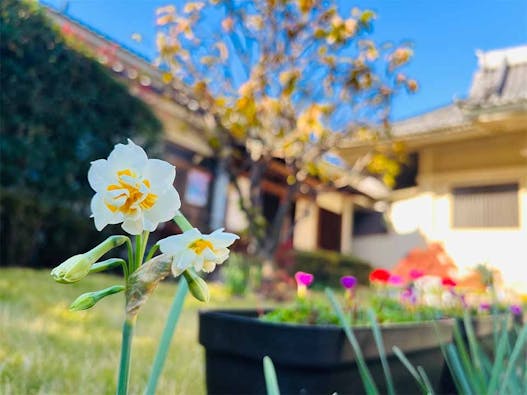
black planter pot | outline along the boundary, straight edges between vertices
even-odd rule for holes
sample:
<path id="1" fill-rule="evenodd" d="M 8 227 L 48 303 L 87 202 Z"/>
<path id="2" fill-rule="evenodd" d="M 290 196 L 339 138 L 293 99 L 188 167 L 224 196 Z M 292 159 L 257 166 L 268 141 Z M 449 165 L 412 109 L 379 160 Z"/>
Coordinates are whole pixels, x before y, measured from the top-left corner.
<path id="1" fill-rule="evenodd" d="M 279 387 L 283 394 L 363 394 L 364 390 L 353 352 L 342 330 L 336 326 L 311 326 L 268 323 L 258 320 L 256 310 L 230 311 L 200 311 L 199 322 L 199 341 L 206 349 L 206 381 L 209 394 L 266 394 L 262 360 L 266 355 L 272 358 L 277 371 Z M 397 393 L 402 394 L 421 393 L 415 380 L 391 350 L 393 346 L 398 346 L 415 366 L 423 366 L 437 392 L 441 392 L 444 363 L 439 342 L 448 343 L 452 338 L 454 320 L 442 320 L 437 322 L 437 331 L 432 322 L 383 325 L 381 328 L 388 360 Z M 382 394 L 386 392 L 385 381 L 371 327 L 357 327 L 354 331 L 374 380 Z"/>

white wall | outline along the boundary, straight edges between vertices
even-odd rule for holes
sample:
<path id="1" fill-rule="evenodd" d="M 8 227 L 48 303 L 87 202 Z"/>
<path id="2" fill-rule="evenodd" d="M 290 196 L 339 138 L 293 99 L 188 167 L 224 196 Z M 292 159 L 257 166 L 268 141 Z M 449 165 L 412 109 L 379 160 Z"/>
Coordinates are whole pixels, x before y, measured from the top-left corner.
<path id="1" fill-rule="evenodd" d="M 460 172 L 430 176 L 422 179 L 427 186 L 427 191 L 417 191 L 415 196 L 392 202 L 388 215 L 394 229 L 390 234 L 354 237 L 352 244 L 352 253 L 367 260 L 376 266 L 390 268 L 412 248 L 425 246 L 426 241 L 442 243 L 446 251 L 460 268 L 471 268 L 483 262 L 497 268 L 502 272 L 503 279 L 508 286 L 527 293 L 527 168 L 515 168 L 498 170 L 494 169 L 466 172 Z M 464 185 L 487 185 L 510 182 L 519 182 L 519 226 L 514 228 L 456 229 L 452 227 L 451 218 L 453 200 L 450 192 L 453 186 Z"/>
<path id="2" fill-rule="evenodd" d="M 405 234 L 399 234 L 395 233 L 363 236 L 357 236 L 353 239 L 352 246 L 352 254 L 368 261 L 375 267 L 381 267 L 386 269 L 390 269 L 412 249 L 418 247 L 422 248 L 426 246 L 426 242 L 422 234 L 417 231 Z"/>
<path id="3" fill-rule="evenodd" d="M 238 232 L 242 231 L 246 229 L 248 225 L 246 216 L 241 209 L 239 205 L 239 195 L 233 185 L 229 186 L 225 219 L 225 224 L 227 229 L 231 231 Z M 245 197 L 249 197 L 249 180 L 245 178 L 240 178 L 239 183 L 242 193 Z"/>

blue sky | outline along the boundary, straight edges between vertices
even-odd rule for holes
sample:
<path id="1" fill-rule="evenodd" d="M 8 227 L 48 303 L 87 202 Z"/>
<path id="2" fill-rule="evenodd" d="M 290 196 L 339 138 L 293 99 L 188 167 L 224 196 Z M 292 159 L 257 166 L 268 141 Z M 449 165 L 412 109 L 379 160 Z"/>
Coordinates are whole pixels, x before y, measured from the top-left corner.
<path id="1" fill-rule="evenodd" d="M 338 0 L 339 5 L 346 14 L 354 6 L 373 9 L 378 15 L 373 36 L 377 42 L 389 41 L 398 42 L 407 40 L 413 42 L 415 57 L 406 72 L 420 83 L 420 91 L 416 94 L 408 96 L 404 94 L 397 98 L 394 104 L 393 117 L 399 119 L 418 114 L 451 102 L 453 98 L 462 98 L 467 94 L 472 75 L 477 66 L 476 49 L 489 50 L 527 44 L 527 1 L 523 0 L 378 0 Z M 69 0 L 68 14 L 149 58 L 155 57 L 154 31 L 155 8 L 168 4 L 183 4 L 183 0 Z M 66 0 L 46 0 L 42 3 L 60 7 Z M 135 31 L 143 35 L 143 41 L 139 44 L 130 38 Z"/>

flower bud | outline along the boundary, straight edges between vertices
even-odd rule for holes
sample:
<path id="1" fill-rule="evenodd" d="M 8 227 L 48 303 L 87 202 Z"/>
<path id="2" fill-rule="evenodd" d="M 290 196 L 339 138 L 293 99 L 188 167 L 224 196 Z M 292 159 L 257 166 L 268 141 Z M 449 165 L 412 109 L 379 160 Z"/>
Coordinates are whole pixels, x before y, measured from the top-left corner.
<path id="1" fill-rule="evenodd" d="M 197 274 L 190 270 L 185 270 L 183 274 L 188 285 L 190 293 L 198 300 L 204 302 L 209 302 L 210 298 L 208 287 L 205 281 L 197 275 Z"/>
<path id="2" fill-rule="evenodd" d="M 90 308 L 94 306 L 97 302 L 98 301 L 95 296 L 95 292 L 90 292 L 82 294 L 69 306 L 69 310 L 76 311 L 85 310 Z"/>
<path id="3" fill-rule="evenodd" d="M 93 264 L 106 253 L 112 249 L 125 243 L 128 238 L 125 236 L 111 236 L 88 252 L 71 257 L 55 268 L 51 271 L 51 275 L 58 283 L 73 283 L 79 281 L 88 275 Z"/>
<path id="4" fill-rule="evenodd" d="M 69 309 L 73 311 L 77 311 L 84 310 L 88 309 L 92 307 L 99 301 L 105 297 L 122 291 L 126 288 L 121 285 L 116 285 L 102 290 L 91 292 L 85 293 L 81 295 L 70 305 Z"/>
<path id="5" fill-rule="evenodd" d="M 89 273 L 92 263 L 85 254 L 80 254 L 71 257 L 55 268 L 51 271 L 51 275 L 54 279 L 56 281 L 60 283 L 73 283 L 78 281 L 85 277 Z"/>

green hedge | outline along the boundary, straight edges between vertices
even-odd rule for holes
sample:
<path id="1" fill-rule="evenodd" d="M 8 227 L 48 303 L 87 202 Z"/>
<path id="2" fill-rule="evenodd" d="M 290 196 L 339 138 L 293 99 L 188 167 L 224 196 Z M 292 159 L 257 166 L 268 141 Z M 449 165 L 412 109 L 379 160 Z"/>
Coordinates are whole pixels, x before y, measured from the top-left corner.
<path id="1" fill-rule="evenodd" d="M 347 275 L 352 275 L 358 278 L 360 284 L 368 284 L 368 277 L 372 268 L 368 262 L 356 257 L 326 250 L 308 251 L 300 251 L 296 250 L 292 252 L 293 264 L 288 266 L 287 271 L 293 274 L 297 271 L 303 271 L 311 273 L 315 276 L 315 281 L 314 286 L 325 286 L 340 287 L 340 277 Z"/>
<path id="2" fill-rule="evenodd" d="M 91 161 L 107 157 L 114 145 L 129 138 L 147 148 L 158 147 L 162 133 L 161 125 L 147 105 L 129 93 L 128 87 L 118 81 L 102 65 L 67 46 L 56 27 L 52 26 L 35 1 L 3 0 L 0 4 L 0 140 L 1 236 L 2 242 L 1 265 L 9 264 L 37 266 L 54 264 L 58 258 L 67 255 L 103 236 L 94 232 L 93 222 L 89 220 L 89 203 L 93 193 L 87 181 L 87 172 Z"/>
<path id="3" fill-rule="evenodd" d="M 89 211 L 84 209 L 80 212 L 71 207 L 58 204 L 42 204 L 31 192 L 18 190 L 0 189 L 0 224 L 2 231 L 0 242 L 0 261 L 5 265 L 44 267 L 54 266 L 71 256 L 90 249 L 110 235 L 110 229 L 106 229 L 101 232 L 96 231 L 93 220 L 89 218 Z"/>

